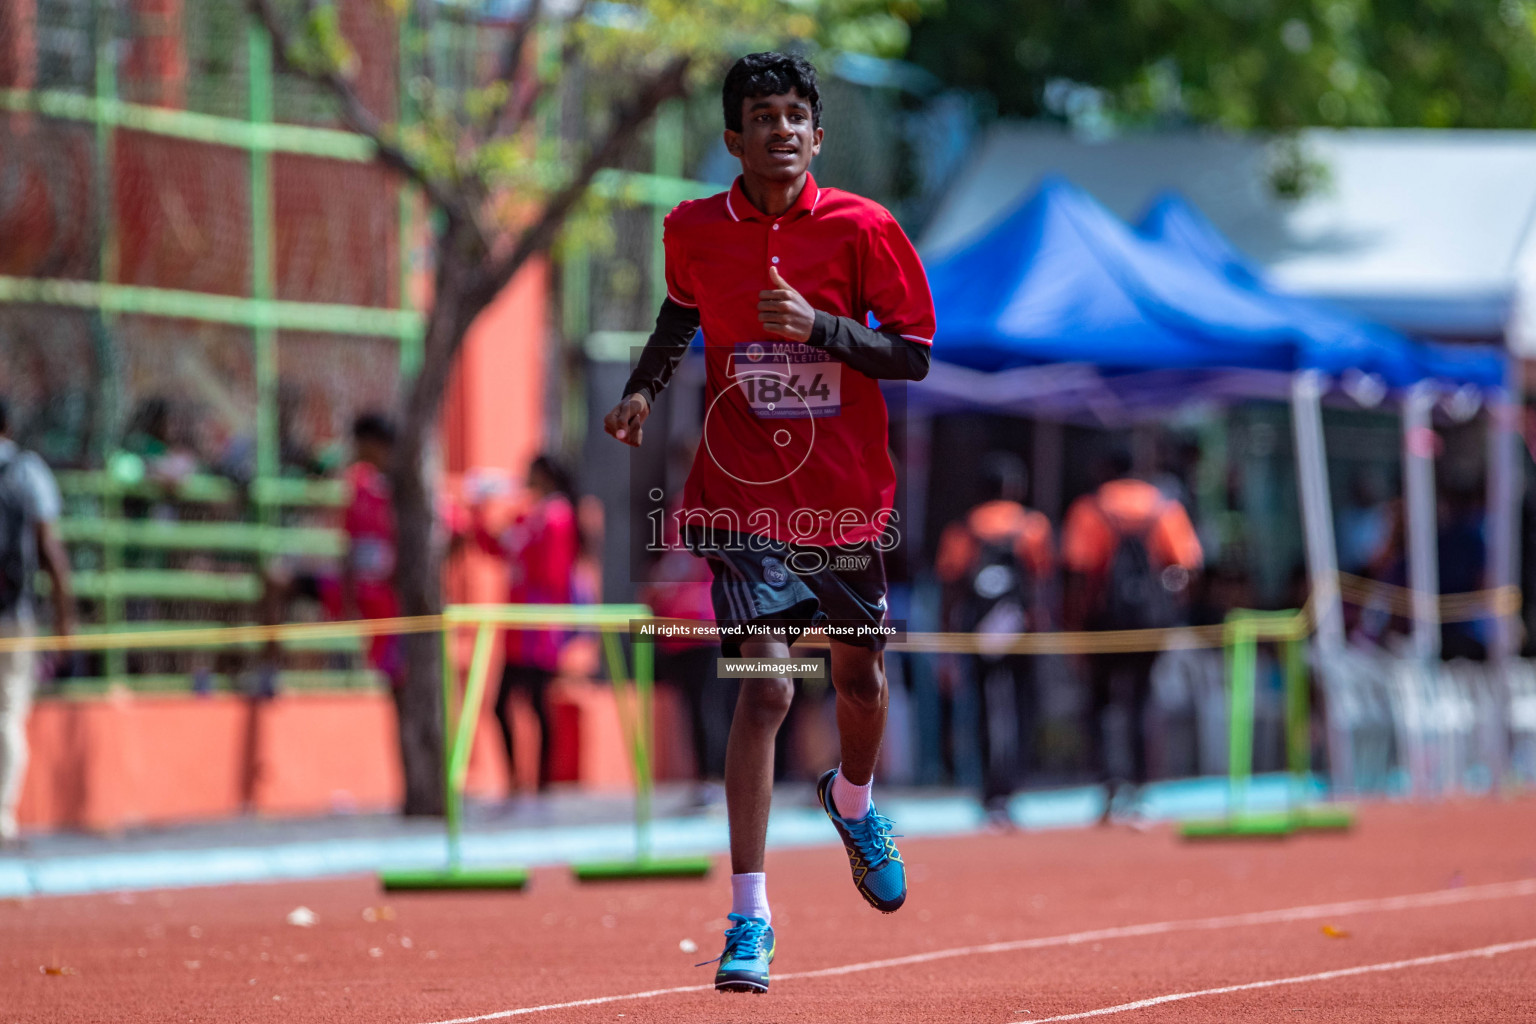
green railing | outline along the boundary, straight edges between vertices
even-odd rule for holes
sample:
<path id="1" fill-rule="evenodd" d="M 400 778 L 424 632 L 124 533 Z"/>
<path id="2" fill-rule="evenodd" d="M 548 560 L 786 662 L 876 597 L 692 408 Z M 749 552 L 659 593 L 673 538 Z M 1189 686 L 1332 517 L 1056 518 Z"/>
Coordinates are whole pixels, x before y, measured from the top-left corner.
<path id="1" fill-rule="evenodd" d="M 247 489 L 215 476 L 193 476 L 169 490 L 151 483 L 126 484 L 104 470 L 60 473 L 69 510 L 62 529 L 76 564 L 75 589 L 92 610 L 87 630 L 144 630 L 196 621 L 250 621 L 261 592 L 261 564 L 276 555 L 334 558 L 343 543 L 333 530 L 289 522 L 303 509 L 325 509 L 340 501 L 340 484 L 282 478 L 278 413 L 278 331 L 319 332 L 394 341 L 401 375 L 409 377 L 420 364 L 424 317 L 409 305 L 414 275 L 431 270 L 413 266 L 410 256 L 421 224 L 419 197 L 409 185 L 397 185 L 394 229 L 399 265 L 396 308 L 277 298 L 273 159 L 285 155 L 356 165 L 375 160 L 372 142 L 348 130 L 278 122 L 282 84 L 275 81 L 272 41 L 260 23 L 231 8 L 232 36 L 219 44 L 245 58 L 228 83 L 244 91 L 242 103 L 220 107 L 244 118 L 125 102 L 118 81 L 122 22 L 114 0 L 90 0 L 87 34 L 96 70 L 85 91 L 0 89 L 0 110 L 89 126 L 92 131 L 92 202 L 80 195 L 74 208 L 95 211 L 96 269 L 90 280 L 0 275 L 0 302 L 88 312 L 97 357 L 96 416 L 91 461 L 104 466 L 118 441 L 126 388 L 120 376 L 119 317 L 154 317 L 237 327 L 247 330 L 254 378 L 254 479 Z M 126 283 L 121 272 L 123 232 L 114 184 L 119 137 L 126 132 L 243 151 L 247 160 L 244 197 L 250 230 L 241 242 L 250 274 L 241 296 Z M 654 174 L 605 171 L 594 181 L 595 192 L 614 201 L 650 208 L 652 222 L 651 296 L 664 296 L 660 220 L 666 208 L 716 189 L 682 178 L 683 112 L 676 103 L 663 111 L 655 132 Z M 394 112 L 403 125 L 414 116 L 407 83 L 444 25 L 424 26 L 412 12 L 400 21 Z M 567 338 L 583 343 L 590 326 L 589 251 L 576 245 L 563 262 Z M 98 656 L 100 675 L 67 684 L 78 692 L 122 681 L 139 688 L 174 688 L 175 674 L 130 673 L 130 655 L 110 648 Z M 129 519 L 123 509 L 132 500 L 226 506 L 223 522 Z M 544 145 L 559 146 L 552 99 L 539 114 Z M 213 569 L 161 566 L 198 554 L 238 566 Z M 177 616 L 142 618 L 142 604 L 176 604 Z M 302 677 L 317 685 L 332 677 L 354 682 L 360 674 L 317 672 Z M 544 60 L 557 60 L 558 46 L 543 45 Z M 574 427 L 585 427 L 585 418 L 568 406 Z"/>
<path id="2" fill-rule="evenodd" d="M 390 339 L 397 343 L 399 366 L 407 374 L 418 364 L 423 317 L 408 305 L 412 270 L 408 258 L 417 207 L 407 188 L 398 188 L 395 233 L 399 252 L 398 309 L 277 298 L 273 158 L 283 154 L 351 164 L 368 163 L 376 156 L 372 143 L 354 132 L 277 122 L 271 38 L 253 18 L 236 15 L 233 41 L 243 52 L 244 119 L 126 102 L 119 96 L 120 27 L 114 2 L 92 0 L 90 25 L 95 71 L 90 94 L 56 90 L 0 90 L 0 110 L 92 125 L 97 257 L 95 280 L 0 276 L 0 302 L 89 311 L 108 356 L 98 368 L 98 407 L 104 411 L 93 456 L 105 463 L 116 440 L 123 386 L 115 375 L 116 317 L 153 316 L 247 328 L 255 386 L 255 478 L 246 489 L 215 475 L 196 475 L 167 488 L 152 482 L 124 483 L 107 470 L 58 473 L 68 510 L 61 529 L 75 565 L 74 589 L 88 615 L 81 632 L 109 633 L 254 623 L 263 588 L 262 570 L 275 556 L 330 561 L 343 553 L 344 539 L 334 527 L 294 520 L 334 520 L 333 509 L 343 498 L 340 482 L 285 479 L 280 475 L 277 332 L 287 330 Z M 120 278 L 121 211 L 113 190 L 117 136 L 125 131 L 245 151 L 247 171 L 245 194 L 250 229 L 244 240 L 249 276 L 246 295 L 227 295 L 124 283 Z M 65 693 L 89 692 L 120 682 L 139 689 L 186 689 L 190 674 L 154 672 L 155 659 L 142 660 L 133 673 L 130 652 L 110 648 L 94 660 L 100 675 L 67 681 Z M 372 680 L 372 673 L 329 668 L 284 673 L 283 685 L 349 685 Z M 133 501 L 169 506 L 176 519 L 130 518 L 124 510 Z M 357 652 L 357 639 L 293 645 L 292 650 Z M 231 659 L 202 654 L 202 672 Z M 411 73 L 402 44 L 399 82 Z M 232 673 L 222 672 L 214 682 L 233 683 Z"/>
<path id="3" fill-rule="evenodd" d="M 77 599 L 92 609 L 90 621 L 80 627 L 84 634 L 144 632 L 255 624 L 257 607 L 263 596 L 263 569 L 273 558 L 293 558 L 315 563 L 333 563 L 345 553 L 345 536 L 333 525 L 124 517 L 125 498 L 160 504 L 190 514 L 205 506 L 232 514 L 279 513 L 332 521 L 345 493 L 340 481 L 277 479 L 258 481 L 247 499 L 231 480 L 196 474 L 171 487 L 147 482 L 123 483 L 107 472 L 77 471 L 57 474 L 70 511 L 59 527 L 74 562 L 73 585 Z M 374 684 L 377 675 L 357 667 L 363 643 L 353 637 L 284 644 L 285 651 L 347 656 L 348 667 L 283 671 L 281 681 L 284 688 L 345 687 Z M 101 673 L 63 683 L 66 694 L 95 693 L 117 682 L 142 691 L 187 690 L 190 673 L 130 672 L 130 652 L 112 648 L 101 654 Z M 251 671 L 258 643 L 244 642 L 219 649 L 224 655 L 240 654 L 241 668 L 229 673 L 206 670 L 216 688 L 233 688 L 241 671 Z M 147 561 L 175 561 L 180 555 L 224 562 L 222 567 L 132 567 L 133 555 Z M 149 604 L 155 613 L 148 618 L 131 616 L 131 609 Z"/>

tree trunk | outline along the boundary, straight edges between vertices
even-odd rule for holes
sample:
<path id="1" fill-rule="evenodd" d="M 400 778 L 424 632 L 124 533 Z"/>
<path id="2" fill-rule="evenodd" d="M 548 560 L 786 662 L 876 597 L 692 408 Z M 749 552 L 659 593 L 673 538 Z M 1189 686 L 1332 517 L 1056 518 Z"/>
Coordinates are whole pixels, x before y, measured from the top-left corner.
<path id="1" fill-rule="evenodd" d="M 445 782 L 443 757 L 444 725 L 441 686 L 441 645 L 438 633 L 419 633 L 402 636 L 404 660 L 403 690 L 400 703 L 401 718 L 399 734 L 405 789 L 403 812 L 407 815 L 441 815 L 445 807 Z M 417 448 L 410 469 L 401 473 L 399 463 L 392 477 L 398 548 L 396 579 L 403 614 L 409 616 L 438 614 L 442 609 L 442 559 L 434 532 L 433 492 L 422 469 L 423 444 L 401 446 Z"/>
<path id="2" fill-rule="evenodd" d="M 443 611 L 443 539 L 438 532 L 435 513 L 438 480 L 428 478 L 427 457 L 452 366 L 469 326 L 495 293 L 480 286 L 473 255 L 451 227 L 439 250 L 440 263 L 433 306 L 428 320 L 421 367 L 406 394 L 390 473 L 397 534 L 396 584 L 404 616 L 434 615 Z M 438 816 L 445 812 L 444 718 L 440 634 L 424 633 L 403 636 L 404 669 L 400 737 L 405 790 L 404 815 Z"/>

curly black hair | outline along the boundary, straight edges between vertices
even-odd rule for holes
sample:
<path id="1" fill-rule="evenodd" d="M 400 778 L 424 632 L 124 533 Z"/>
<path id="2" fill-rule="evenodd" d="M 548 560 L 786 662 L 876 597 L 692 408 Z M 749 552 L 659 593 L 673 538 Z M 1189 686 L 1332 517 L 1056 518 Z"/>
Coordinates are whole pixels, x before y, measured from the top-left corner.
<path id="1" fill-rule="evenodd" d="M 811 106 L 813 127 L 819 127 L 822 109 L 815 67 L 802 57 L 778 52 L 760 52 L 744 56 L 734 64 L 725 77 L 722 94 L 725 127 L 729 130 L 739 132 L 743 130 L 743 105 L 747 99 L 795 93 Z"/>

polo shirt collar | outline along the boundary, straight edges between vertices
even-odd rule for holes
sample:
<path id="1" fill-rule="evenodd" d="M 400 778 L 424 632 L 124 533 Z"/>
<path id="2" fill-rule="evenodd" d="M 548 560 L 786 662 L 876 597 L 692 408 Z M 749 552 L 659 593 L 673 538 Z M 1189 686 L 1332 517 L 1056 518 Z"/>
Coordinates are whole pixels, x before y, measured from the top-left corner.
<path id="1" fill-rule="evenodd" d="M 747 198 L 742 187 L 742 176 L 737 176 L 726 198 L 727 213 L 734 221 L 749 221 L 766 222 L 775 219 L 761 212 Z M 819 200 L 820 190 L 811 174 L 807 172 L 805 185 L 794 203 L 778 219 L 794 219 L 800 216 L 814 213 Z"/>

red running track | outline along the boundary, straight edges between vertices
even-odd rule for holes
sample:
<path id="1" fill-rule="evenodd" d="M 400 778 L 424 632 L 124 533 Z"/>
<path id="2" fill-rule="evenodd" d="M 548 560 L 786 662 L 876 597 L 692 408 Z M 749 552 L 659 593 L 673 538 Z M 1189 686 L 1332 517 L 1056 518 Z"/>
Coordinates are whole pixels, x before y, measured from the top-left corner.
<path id="1" fill-rule="evenodd" d="M 957 1021 L 999 1024 L 1069 1018 L 1126 1021 L 1536 1021 L 1536 798 L 1417 805 L 1367 805 L 1355 832 L 1268 842 L 1184 844 L 1169 830 L 1099 829 L 906 841 L 913 895 L 896 916 L 874 913 L 852 890 L 843 853 L 834 847 L 771 853 L 767 870 L 780 948 L 771 992 L 763 997 L 703 992 L 713 970 L 691 965 L 717 953 L 729 896 L 724 865 L 710 881 L 576 885 L 562 871 L 541 871 L 526 893 L 382 895 L 368 878 L 0 902 L 0 1022 L 357 1021 L 418 1024 L 461 1018 L 638 1023 Z M 284 918 L 302 904 L 319 915 L 313 928 L 290 926 Z"/>

